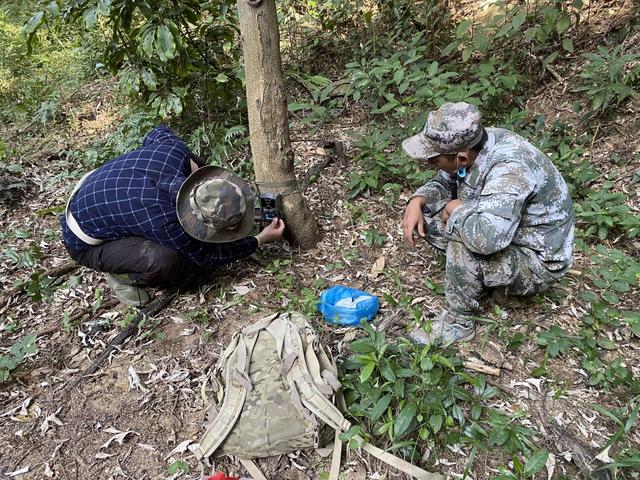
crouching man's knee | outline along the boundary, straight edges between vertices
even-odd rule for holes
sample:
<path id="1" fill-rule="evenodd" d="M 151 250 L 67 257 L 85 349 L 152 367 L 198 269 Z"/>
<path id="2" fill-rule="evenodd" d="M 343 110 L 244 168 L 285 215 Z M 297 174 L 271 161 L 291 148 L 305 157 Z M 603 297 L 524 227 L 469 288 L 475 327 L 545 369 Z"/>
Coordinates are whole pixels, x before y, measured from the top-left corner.
<path id="1" fill-rule="evenodd" d="M 156 244 L 150 241 L 145 241 L 143 252 L 144 271 L 137 275 L 138 284 L 150 286 L 157 286 L 173 282 L 180 269 L 182 260 L 179 252 L 173 249 Z"/>

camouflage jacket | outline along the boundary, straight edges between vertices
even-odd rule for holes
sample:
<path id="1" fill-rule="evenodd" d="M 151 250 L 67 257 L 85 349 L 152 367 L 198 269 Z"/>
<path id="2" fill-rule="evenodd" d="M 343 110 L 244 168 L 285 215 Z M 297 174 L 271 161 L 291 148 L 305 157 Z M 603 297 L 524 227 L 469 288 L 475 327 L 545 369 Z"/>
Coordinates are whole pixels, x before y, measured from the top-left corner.
<path id="1" fill-rule="evenodd" d="M 487 255 L 497 252 L 512 244 L 533 250 L 547 270 L 556 271 L 568 268 L 572 262 L 575 214 L 567 186 L 561 175 L 549 159 L 522 137 L 508 130 L 496 128 L 487 128 L 488 139 L 465 178 L 461 179 L 442 171 L 413 194 L 425 198 L 431 216 L 439 213 L 450 199 L 458 198 L 464 203 L 451 214 L 442 235 L 452 240 L 462 241 L 472 252 Z"/>

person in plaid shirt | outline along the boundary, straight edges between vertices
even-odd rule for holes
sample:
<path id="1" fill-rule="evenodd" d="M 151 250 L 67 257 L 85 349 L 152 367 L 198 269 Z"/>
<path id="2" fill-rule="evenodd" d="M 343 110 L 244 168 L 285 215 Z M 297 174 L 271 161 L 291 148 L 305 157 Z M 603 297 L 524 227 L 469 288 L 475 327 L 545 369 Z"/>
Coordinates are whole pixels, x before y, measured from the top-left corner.
<path id="1" fill-rule="evenodd" d="M 200 165 L 201 161 L 192 155 L 184 142 L 167 127 L 160 125 L 147 135 L 141 148 L 122 155 L 86 175 L 75 189 L 60 220 L 63 241 L 71 257 L 81 265 L 107 273 L 107 280 L 122 303 L 142 306 L 151 299 L 144 286 L 160 286 L 173 282 L 181 269 L 190 268 L 204 269 L 225 264 L 248 257 L 263 243 L 282 240 L 285 226 L 282 220 L 276 219 L 256 236 L 249 235 L 254 224 L 253 193 L 249 185 L 233 173 L 218 167 Z"/>

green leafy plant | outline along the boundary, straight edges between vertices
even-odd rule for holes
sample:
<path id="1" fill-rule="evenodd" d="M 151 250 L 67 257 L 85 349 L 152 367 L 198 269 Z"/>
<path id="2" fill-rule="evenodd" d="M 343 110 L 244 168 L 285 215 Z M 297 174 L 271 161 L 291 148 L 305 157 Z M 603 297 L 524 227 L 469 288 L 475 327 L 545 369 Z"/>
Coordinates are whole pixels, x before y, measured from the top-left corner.
<path id="1" fill-rule="evenodd" d="M 234 163 L 227 163 L 231 160 L 234 153 L 245 146 L 249 143 L 248 131 L 246 126 L 241 124 L 228 126 L 223 123 L 215 121 L 201 122 L 189 135 L 188 140 L 188 144 L 192 152 L 200 156 L 205 160 L 207 164 L 219 166 L 224 166 L 231 169 L 246 177 L 251 177 L 253 174 L 253 165 L 249 159 L 242 157 Z M 243 121 L 239 117 L 237 121 Z"/>
<path id="2" fill-rule="evenodd" d="M 375 130 L 362 136 L 360 140 L 354 141 L 354 146 L 359 149 L 359 153 L 355 156 L 354 161 L 360 163 L 361 171 L 351 172 L 348 186 L 351 198 L 361 195 L 367 196 L 377 191 L 388 192 L 389 188 L 393 189 L 394 180 L 409 181 L 414 184 L 422 184 L 435 173 L 429 170 L 422 170 L 416 162 L 409 158 L 402 152 L 391 148 L 395 144 L 398 133 L 390 129 L 381 131 Z"/>
<path id="3" fill-rule="evenodd" d="M 170 475 L 175 475 L 180 473 L 185 474 L 190 474 L 190 468 L 189 464 L 185 461 L 181 460 L 177 460 L 170 464 L 167 469 L 167 473 Z"/>
<path id="4" fill-rule="evenodd" d="M 9 154 L 7 145 L 0 139 L 0 199 L 5 200 L 10 199 L 13 193 L 26 187 L 26 183 L 21 179 L 21 175 L 24 173 L 24 169 L 20 164 L 14 163 L 7 163 L 7 159 Z"/>
<path id="5" fill-rule="evenodd" d="M 587 376 L 587 383 L 592 386 L 598 386 L 606 390 L 622 386 L 633 392 L 640 392 L 640 384 L 621 356 L 608 356 L 607 361 L 603 360 L 603 352 L 612 352 L 618 349 L 618 344 L 611 339 L 612 330 L 623 326 L 622 320 L 626 323 L 634 336 L 640 332 L 637 324 L 638 312 L 620 312 L 615 306 L 620 303 L 619 293 L 629 294 L 636 286 L 640 273 L 640 263 L 616 249 L 608 249 L 600 244 L 592 257 L 593 265 L 589 270 L 589 277 L 596 289 L 585 289 L 581 295 L 588 305 L 588 311 L 582 318 L 582 327 L 577 335 L 570 335 L 563 329 L 555 325 L 537 335 L 536 342 L 546 348 L 544 364 L 535 371 L 536 375 L 546 375 L 547 356 L 556 357 L 568 352 L 569 346 L 573 346 L 581 357 L 580 364 Z"/>
<path id="6" fill-rule="evenodd" d="M 610 470 L 614 475 L 626 469 L 634 469 L 640 466 L 640 451 L 633 444 L 628 436 L 637 425 L 640 408 L 640 396 L 635 395 L 624 407 L 608 409 L 596 404 L 593 405 L 594 410 L 613 421 L 617 428 L 615 432 L 607 441 L 604 448 L 610 448 L 616 445 L 619 450 L 614 456 L 614 461 L 606 465 L 595 471 L 604 470 Z"/>
<path id="7" fill-rule="evenodd" d="M 9 354 L 5 355 L 0 354 L 0 383 L 3 383 L 7 381 L 11 378 L 11 373 L 28 357 L 37 354 L 36 335 L 27 335 L 19 340 L 11 346 Z"/>
<path id="8" fill-rule="evenodd" d="M 0 58 L 0 122 L 23 122 L 23 128 L 34 129 L 60 120 L 63 116 L 62 105 L 94 71 L 90 66 L 95 64 L 95 42 L 88 38 L 83 42 L 78 41 L 79 37 L 77 29 L 69 28 L 63 31 L 52 29 L 46 35 L 42 35 L 36 51 L 28 55 L 24 37 L 21 32 L 20 26 L 29 19 L 33 8 L 39 2 L 31 1 L 27 2 L 9 1 L 0 5 L 0 42 L 2 54 Z M 58 2 L 46 2 L 56 6 Z"/>
<path id="9" fill-rule="evenodd" d="M 539 334 L 536 339 L 536 343 L 546 347 L 546 351 L 550 356 L 555 357 L 566 352 L 569 346 L 568 337 L 565 331 L 560 327 L 553 325 L 550 329 Z"/>
<path id="10" fill-rule="evenodd" d="M 36 49 L 36 43 L 44 26 L 54 28 L 62 21 L 82 25 L 85 29 L 111 38 L 103 43 L 104 64 L 112 73 L 117 75 L 122 91 L 132 96 L 142 96 L 151 108 L 162 118 L 181 114 L 185 105 L 196 101 L 207 111 L 213 111 L 222 105 L 235 106 L 241 97 L 242 82 L 236 69 L 240 52 L 235 40 L 237 19 L 233 2 L 229 0 L 206 1 L 197 0 L 169 3 L 145 1 L 84 1 L 74 2 L 51 2 L 43 9 L 33 14 L 23 27 L 29 52 Z"/>
<path id="11" fill-rule="evenodd" d="M 640 66 L 636 64 L 640 56 L 636 54 L 624 53 L 621 45 L 617 45 L 610 50 L 606 46 L 598 45 L 596 53 L 585 53 L 584 56 L 587 60 L 579 74 L 581 82 L 573 91 L 578 92 L 584 92 L 590 100 L 592 109 L 603 113 L 617 106 L 635 94 L 634 88 L 640 79 Z"/>
<path id="12" fill-rule="evenodd" d="M 387 240 L 387 236 L 383 235 L 376 230 L 372 229 L 362 231 L 360 235 L 365 245 L 369 247 L 376 246 L 382 246 Z"/>
<path id="13" fill-rule="evenodd" d="M 19 252 L 14 248 L 8 248 L 2 251 L 2 255 L 13 261 L 15 266 L 20 267 L 32 268 L 36 266 L 36 261 L 41 255 L 40 249 L 38 245 L 33 245 L 30 249 Z"/>
<path id="14" fill-rule="evenodd" d="M 571 37 L 573 28 L 580 22 L 580 12 L 584 6 L 582 0 L 568 2 L 560 0 L 535 1 L 535 5 L 503 1 L 493 2 L 481 19 L 475 23 L 469 19 L 462 20 L 456 27 L 452 41 L 442 49 L 442 54 L 448 56 L 458 51 L 463 62 L 470 62 L 473 56 L 491 55 L 499 57 L 526 60 L 520 62 L 521 68 L 531 71 L 534 64 L 531 59 L 540 58 L 542 65 L 546 68 L 563 53 L 575 51 Z"/>
<path id="15" fill-rule="evenodd" d="M 610 192 L 613 181 L 606 181 L 599 191 L 589 191 L 584 199 L 576 205 L 576 215 L 578 224 L 583 226 L 585 236 L 596 234 L 602 240 L 606 239 L 611 231 L 623 231 L 628 238 L 634 238 L 640 235 L 640 216 L 632 214 L 630 207 L 625 203 L 628 199 L 626 195 L 620 192 Z"/>
<path id="16" fill-rule="evenodd" d="M 343 81 L 335 83 L 329 79 L 320 75 L 291 74 L 290 77 L 296 81 L 310 97 L 310 101 L 306 102 L 293 102 L 288 104 L 288 111 L 297 115 L 302 114 L 301 123 L 312 125 L 312 131 L 316 130 L 326 121 L 334 117 L 344 95 L 344 90 L 347 82 Z"/>
<path id="17" fill-rule="evenodd" d="M 371 325 L 364 324 L 366 336 L 350 344 L 352 354 L 342 365 L 342 381 L 348 413 L 354 420 L 354 427 L 342 437 L 350 441 L 357 435 L 385 445 L 413 461 L 419 462 L 419 449 L 422 444 L 430 448 L 444 448 L 446 444 L 458 443 L 469 445 L 476 450 L 498 447 L 516 459 L 523 455 L 527 459 L 537 450 L 531 439 L 534 431 L 518 423 L 516 418 L 486 407 L 484 403 L 499 394 L 497 388 L 489 384 L 484 376 L 472 376 L 462 370 L 462 360 L 454 355 L 452 350 L 417 345 L 401 338 L 397 343 L 387 342 L 384 332 L 375 330 Z"/>
<path id="18" fill-rule="evenodd" d="M 34 302 L 49 299 L 55 289 L 64 281 L 60 278 L 52 278 L 45 275 L 41 268 L 38 268 L 38 260 L 42 255 L 39 245 L 33 243 L 28 249 L 18 252 L 15 248 L 10 247 L 2 251 L 2 255 L 13 261 L 15 266 L 29 270 L 29 276 L 24 280 L 18 281 L 14 284 L 31 297 Z M 19 235 L 23 234 L 18 232 Z"/>

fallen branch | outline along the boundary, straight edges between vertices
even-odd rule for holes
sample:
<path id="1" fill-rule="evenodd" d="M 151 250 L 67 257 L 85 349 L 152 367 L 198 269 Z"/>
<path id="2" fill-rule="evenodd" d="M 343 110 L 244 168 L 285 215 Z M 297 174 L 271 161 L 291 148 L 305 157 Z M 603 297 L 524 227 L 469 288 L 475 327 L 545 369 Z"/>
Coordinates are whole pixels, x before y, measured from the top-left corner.
<path id="1" fill-rule="evenodd" d="M 344 149 L 342 142 L 336 141 L 324 141 L 320 143 L 322 147 L 328 149 L 336 149 L 333 153 L 325 156 L 325 158 L 310 168 L 309 169 L 300 183 L 300 190 L 303 195 L 312 181 L 319 175 L 321 171 L 338 158 L 342 164 L 345 162 Z"/>
<path id="2" fill-rule="evenodd" d="M 64 263 L 56 267 L 54 267 L 47 271 L 43 273 L 42 277 L 43 276 L 54 278 L 64 275 L 73 271 L 79 267 L 79 264 L 72 260 Z"/>
<path id="3" fill-rule="evenodd" d="M 52 326 L 39 331 L 35 334 L 37 339 L 55 333 L 60 328 L 61 320 L 56 320 L 53 326 Z M 96 311 L 94 315 L 98 316 L 103 312 L 117 305 L 120 302 L 115 298 L 104 301 Z M 86 309 L 85 309 L 72 316 L 70 316 L 68 320 L 69 324 L 73 324 L 89 313 Z M 0 343 L 0 347 L 11 347 L 15 342 L 13 341 Z"/>
<path id="4" fill-rule="evenodd" d="M 501 369 L 493 367 L 477 362 L 469 361 L 465 361 L 464 364 L 465 368 L 480 373 L 496 376 L 500 376 L 501 372 Z"/>
<path id="5" fill-rule="evenodd" d="M 51 269 L 40 274 L 40 278 L 50 277 L 51 278 L 57 278 L 63 275 L 65 275 L 77 269 L 80 266 L 74 261 L 68 261 L 56 267 L 51 268 Z M 4 306 L 7 301 L 13 296 L 22 293 L 27 282 L 26 281 L 10 289 L 7 292 L 0 296 L 0 306 Z"/>
<path id="6" fill-rule="evenodd" d="M 169 304 L 177 295 L 179 291 L 173 290 L 164 292 L 145 307 L 139 311 L 130 324 L 125 327 L 106 347 L 101 354 L 96 357 L 90 366 L 85 369 L 80 376 L 65 389 L 68 391 L 75 387 L 87 377 L 95 373 L 109 357 L 116 348 L 118 346 L 122 344 L 137 331 L 138 325 L 144 318 L 154 316 Z"/>

